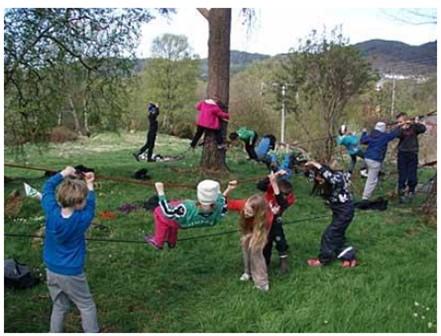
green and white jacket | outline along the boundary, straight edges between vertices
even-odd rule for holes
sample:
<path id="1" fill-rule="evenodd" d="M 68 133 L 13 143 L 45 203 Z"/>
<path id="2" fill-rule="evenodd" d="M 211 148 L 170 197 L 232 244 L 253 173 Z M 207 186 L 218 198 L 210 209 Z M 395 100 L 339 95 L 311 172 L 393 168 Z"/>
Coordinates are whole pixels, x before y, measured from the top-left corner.
<path id="1" fill-rule="evenodd" d="M 216 225 L 225 215 L 227 211 L 227 203 L 225 197 L 221 194 L 219 194 L 212 211 L 208 213 L 201 212 L 196 200 L 187 200 L 169 203 L 165 196 L 159 196 L 159 205 L 164 216 L 169 219 L 175 220 L 181 228 L 187 228 L 211 226 Z"/>

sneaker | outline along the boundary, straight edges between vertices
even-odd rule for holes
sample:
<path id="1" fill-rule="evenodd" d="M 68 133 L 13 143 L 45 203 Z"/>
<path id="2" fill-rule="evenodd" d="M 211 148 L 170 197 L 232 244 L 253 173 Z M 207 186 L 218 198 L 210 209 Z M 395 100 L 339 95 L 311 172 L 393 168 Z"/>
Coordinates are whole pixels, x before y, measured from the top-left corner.
<path id="1" fill-rule="evenodd" d="M 134 153 L 132 153 L 132 154 L 137 161 L 139 162 L 140 161 L 139 158 L 138 154 Z"/>
<path id="2" fill-rule="evenodd" d="M 267 284 L 263 286 L 256 286 L 254 287 L 262 291 L 267 292 L 269 291 L 269 285 Z"/>
<path id="3" fill-rule="evenodd" d="M 144 237 L 144 241 L 151 246 L 157 250 L 161 250 L 162 248 L 161 246 L 157 245 L 157 243 L 155 241 L 153 236 L 147 235 Z"/>
<path id="4" fill-rule="evenodd" d="M 172 249 L 176 247 L 176 244 L 171 244 L 171 243 L 167 241 L 168 248 Z"/>
<path id="5" fill-rule="evenodd" d="M 353 260 L 343 260 L 341 263 L 341 267 L 346 268 L 353 268 L 357 266 L 358 264 L 357 265 L 357 260 L 355 259 L 351 259 Z"/>
<path id="6" fill-rule="evenodd" d="M 250 274 L 246 273 L 243 273 L 240 278 L 240 281 L 249 281 L 251 278 Z"/>
<path id="7" fill-rule="evenodd" d="M 364 178 L 367 178 L 368 176 L 368 171 L 365 169 L 361 170 L 360 171 L 360 176 Z"/>
<path id="8" fill-rule="evenodd" d="M 319 267 L 323 266 L 323 265 L 318 258 L 311 258 L 313 259 L 308 259 L 307 262 L 310 267 Z"/>
<path id="9" fill-rule="evenodd" d="M 221 145 L 217 145 L 217 147 L 220 151 L 221 150 L 226 148 L 226 144 L 219 144 Z"/>
<path id="10" fill-rule="evenodd" d="M 408 198 L 408 202 L 412 202 L 416 195 L 416 193 L 414 192 L 409 192 L 408 195 L 407 200 Z"/>

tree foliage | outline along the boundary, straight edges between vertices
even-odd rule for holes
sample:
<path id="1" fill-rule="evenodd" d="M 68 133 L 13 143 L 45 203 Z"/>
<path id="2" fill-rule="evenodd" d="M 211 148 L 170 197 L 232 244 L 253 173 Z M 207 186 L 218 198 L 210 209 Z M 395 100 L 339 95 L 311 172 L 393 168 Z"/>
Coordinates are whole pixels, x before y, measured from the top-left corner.
<path id="1" fill-rule="evenodd" d="M 34 140 L 44 137 L 48 130 L 59 122 L 61 113 L 67 109 L 85 124 L 95 121 L 98 127 L 112 125 L 108 121 L 121 113 L 122 102 L 118 102 L 120 92 L 124 92 L 124 78 L 129 76 L 133 63 L 130 59 L 134 55 L 138 42 L 141 24 L 153 20 L 153 14 L 145 9 L 65 8 L 20 8 L 5 10 L 4 57 L 4 74 L 6 122 L 11 135 L 17 140 Z"/>
<path id="2" fill-rule="evenodd" d="M 286 60 L 282 62 L 281 70 L 277 76 L 277 82 L 289 84 L 285 100 L 288 111 L 293 112 L 300 127 L 311 135 L 327 136 L 326 147 L 321 144 L 322 153 L 317 153 L 323 160 L 329 160 L 332 155 L 335 142 L 333 137 L 337 130 L 339 124 L 345 115 L 345 108 L 350 99 L 361 93 L 375 76 L 371 71 L 370 65 L 365 61 L 354 47 L 348 46 L 348 41 L 343 37 L 340 27 L 335 27 L 328 36 L 325 30 L 321 35 L 314 31 L 304 40 L 300 41 L 298 49 L 291 51 Z M 279 94 L 278 98 L 279 106 L 283 98 Z"/>
<path id="3" fill-rule="evenodd" d="M 160 127 L 162 132 L 185 137 L 190 137 L 194 131 L 194 127 L 193 123 L 195 110 L 197 81 L 199 74 L 199 58 L 192 54 L 192 49 L 188 42 L 187 37 L 180 35 L 165 34 L 153 40 L 152 49 L 152 59 L 147 60 L 144 71 L 141 78 L 141 90 L 138 94 L 142 96 L 144 113 L 146 101 L 153 101 L 159 104 L 161 111 Z"/>

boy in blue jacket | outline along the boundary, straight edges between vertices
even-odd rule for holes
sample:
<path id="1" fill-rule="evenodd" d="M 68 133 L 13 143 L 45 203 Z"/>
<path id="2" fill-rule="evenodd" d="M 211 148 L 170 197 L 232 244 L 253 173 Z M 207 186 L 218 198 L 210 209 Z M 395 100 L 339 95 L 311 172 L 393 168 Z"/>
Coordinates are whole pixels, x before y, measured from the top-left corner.
<path id="1" fill-rule="evenodd" d="M 341 125 L 339 131 L 339 135 L 337 138 L 337 144 L 345 147 L 351 159 L 351 163 L 348 171 L 352 174 L 356 164 L 357 158 L 359 156 L 362 160 L 362 166 L 360 172 L 365 178 L 368 175 L 365 175 L 366 166 L 364 162 L 364 154 L 363 150 L 359 147 L 360 138 L 353 133 L 349 132 L 346 125 Z"/>
<path id="2" fill-rule="evenodd" d="M 365 152 L 365 161 L 368 168 L 368 175 L 362 197 L 362 200 L 368 201 L 373 192 L 378 182 L 378 176 L 386 154 L 388 143 L 398 137 L 400 133 L 400 128 L 401 124 L 390 132 L 386 133 L 386 124 L 383 122 L 377 122 L 373 131 L 368 135 L 364 129 L 360 141 L 361 144 L 367 144 L 368 146 Z"/>
<path id="3" fill-rule="evenodd" d="M 64 316 L 68 311 L 71 301 L 76 305 L 81 314 L 82 326 L 85 332 L 99 332 L 99 327 L 97 322 L 96 307 L 90 291 L 84 271 L 84 267 L 86 251 L 85 234 L 95 216 L 95 194 L 93 190 L 94 172 L 83 173 L 84 180 L 77 177 L 75 167 L 66 167 L 65 169 L 48 179 L 43 188 L 43 193 L 41 202 L 46 218 L 45 235 L 43 257 L 47 274 L 47 283 L 53 304 L 50 325 L 50 332 L 62 332 Z"/>

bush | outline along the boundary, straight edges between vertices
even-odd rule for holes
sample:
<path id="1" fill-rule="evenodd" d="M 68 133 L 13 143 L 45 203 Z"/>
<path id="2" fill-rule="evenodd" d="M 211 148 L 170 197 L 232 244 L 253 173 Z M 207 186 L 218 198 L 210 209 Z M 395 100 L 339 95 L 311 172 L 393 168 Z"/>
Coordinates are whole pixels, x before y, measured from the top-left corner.
<path id="1" fill-rule="evenodd" d="M 50 142 L 57 143 L 62 143 L 72 141 L 76 141 L 78 138 L 78 134 L 67 128 L 63 126 L 59 126 L 52 129 L 50 136 Z"/>

